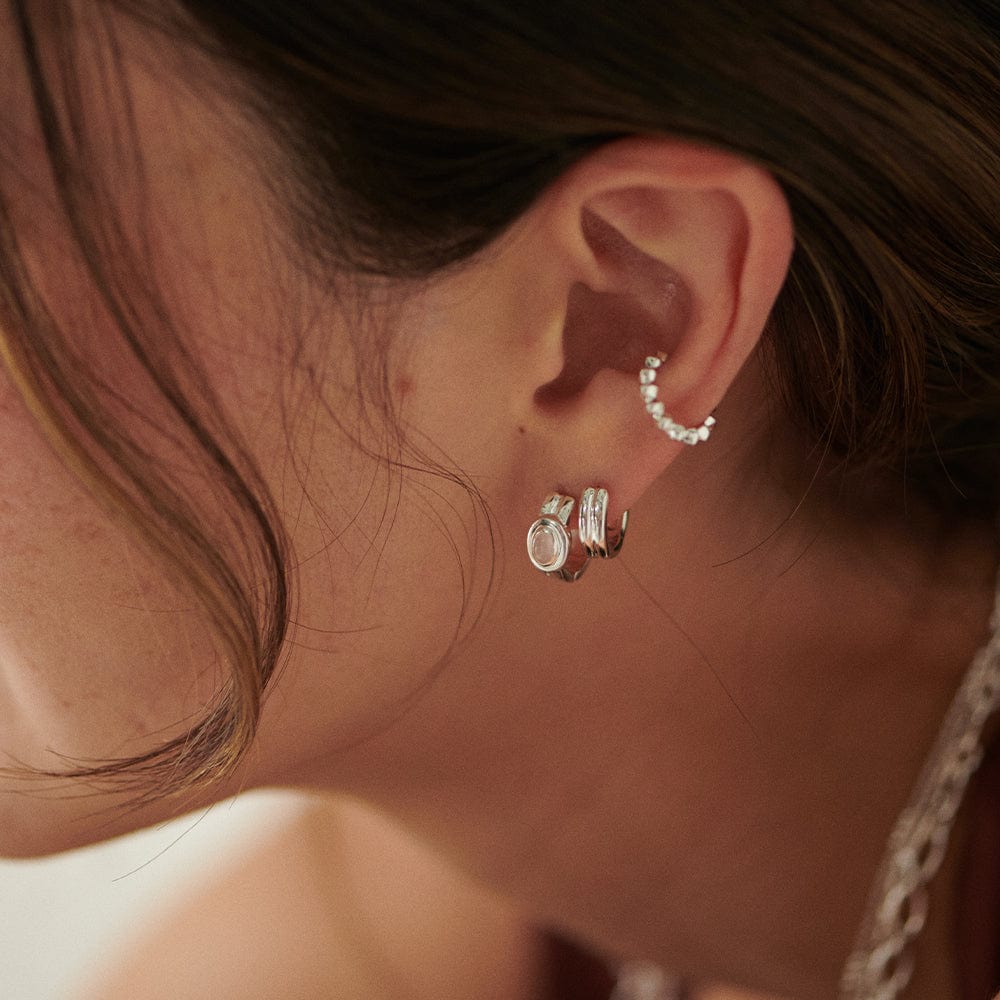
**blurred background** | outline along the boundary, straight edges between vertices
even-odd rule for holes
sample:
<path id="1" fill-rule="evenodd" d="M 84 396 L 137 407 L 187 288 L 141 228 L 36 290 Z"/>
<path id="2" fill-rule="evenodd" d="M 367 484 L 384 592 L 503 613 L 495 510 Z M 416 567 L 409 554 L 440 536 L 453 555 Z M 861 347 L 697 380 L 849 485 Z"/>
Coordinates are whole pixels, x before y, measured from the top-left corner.
<path id="1" fill-rule="evenodd" d="M 266 837 L 297 819 L 309 806 L 310 798 L 289 792 L 254 791 L 151 829 L 75 851 L 34 861 L 0 860 L 0 1000 L 72 1000 L 76 991 L 110 955 L 123 948 L 147 915 L 199 881 L 212 867 L 237 861 Z"/>

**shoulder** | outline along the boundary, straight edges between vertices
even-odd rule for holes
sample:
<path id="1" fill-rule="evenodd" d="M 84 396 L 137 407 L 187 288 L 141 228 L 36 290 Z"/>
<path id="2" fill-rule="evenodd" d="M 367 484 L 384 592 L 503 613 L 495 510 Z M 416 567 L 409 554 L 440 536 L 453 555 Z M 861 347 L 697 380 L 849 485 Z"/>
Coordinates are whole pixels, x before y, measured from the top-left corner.
<path id="1" fill-rule="evenodd" d="M 334 933 L 328 887 L 316 876 L 322 841 L 329 835 L 330 818 L 320 806 L 305 810 L 234 863 L 221 865 L 197 890 L 175 900 L 124 944 L 79 1000 L 201 1000 L 208 995 L 216 1000 L 271 1000 L 275 997 L 337 995 L 338 988 L 353 996 L 366 985 L 356 979 L 358 967 L 345 948 L 338 953 L 339 935 Z"/>
<path id="2" fill-rule="evenodd" d="M 472 996 L 487 1000 L 532 996 L 543 956 L 535 932 L 510 904 L 464 877 L 413 838 L 374 812 L 345 800 L 317 798 L 312 805 L 237 861 L 222 864 L 211 877 L 136 934 L 79 1000 L 272 1000 L 276 997 L 365 996 L 421 997 Z"/>

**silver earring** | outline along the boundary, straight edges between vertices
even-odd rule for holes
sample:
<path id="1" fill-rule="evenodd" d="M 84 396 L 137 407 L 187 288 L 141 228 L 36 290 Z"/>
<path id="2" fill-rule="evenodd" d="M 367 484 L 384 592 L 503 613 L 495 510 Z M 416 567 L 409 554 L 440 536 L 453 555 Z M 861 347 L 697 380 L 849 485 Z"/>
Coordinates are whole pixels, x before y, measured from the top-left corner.
<path id="1" fill-rule="evenodd" d="M 589 487 L 582 494 L 579 513 L 579 537 L 589 558 L 614 558 L 622 547 L 627 529 L 629 514 L 627 510 L 622 514 L 619 528 L 609 536 L 607 529 L 608 493 L 606 489 Z"/>
<path id="2" fill-rule="evenodd" d="M 529 528 L 527 539 L 528 556 L 533 566 L 548 575 L 557 577 L 567 582 L 573 582 L 582 576 L 589 558 L 585 550 L 574 551 L 573 541 L 578 533 L 569 527 L 570 518 L 575 504 L 575 499 L 555 492 L 547 497 L 540 510 L 540 516 Z"/>
<path id="3" fill-rule="evenodd" d="M 527 537 L 527 549 L 530 562 L 540 571 L 568 582 L 574 582 L 582 576 L 591 558 L 614 558 L 622 548 L 630 515 L 626 510 L 622 515 L 619 527 L 611 532 L 607 529 L 608 493 L 607 489 L 588 487 L 582 495 L 578 515 L 578 530 L 570 528 L 570 519 L 576 502 L 572 497 L 557 493 L 548 496 L 540 509 L 540 517 L 530 526 Z M 573 546 L 577 539 L 581 544 L 578 549 Z"/>
<path id="4" fill-rule="evenodd" d="M 639 372 L 640 393 L 647 409 L 657 427 L 673 440 L 689 445 L 694 445 L 703 441 L 707 441 L 716 422 L 715 417 L 710 415 L 699 427 L 689 428 L 677 423 L 665 411 L 665 406 L 658 398 L 659 389 L 656 383 L 657 372 L 667 357 L 661 353 L 655 356 L 645 358 L 645 367 Z"/>

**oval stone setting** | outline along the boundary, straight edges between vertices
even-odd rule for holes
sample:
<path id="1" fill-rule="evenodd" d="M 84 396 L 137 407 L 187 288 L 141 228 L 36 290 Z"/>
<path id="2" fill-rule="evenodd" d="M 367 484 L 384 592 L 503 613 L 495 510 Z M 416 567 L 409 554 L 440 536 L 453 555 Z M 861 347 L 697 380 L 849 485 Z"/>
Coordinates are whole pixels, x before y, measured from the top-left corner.
<path id="1" fill-rule="evenodd" d="M 532 524 L 527 536 L 527 548 L 530 561 L 538 569 L 544 572 L 556 572 L 565 564 L 570 548 L 570 540 L 567 530 L 559 521 L 546 517 L 542 517 Z"/>
<path id="2" fill-rule="evenodd" d="M 547 566 L 551 566 L 557 556 L 557 543 L 555 534 L 550 526 L 542 525 L 532 536 L 532 554 L 536 563 Z"/>

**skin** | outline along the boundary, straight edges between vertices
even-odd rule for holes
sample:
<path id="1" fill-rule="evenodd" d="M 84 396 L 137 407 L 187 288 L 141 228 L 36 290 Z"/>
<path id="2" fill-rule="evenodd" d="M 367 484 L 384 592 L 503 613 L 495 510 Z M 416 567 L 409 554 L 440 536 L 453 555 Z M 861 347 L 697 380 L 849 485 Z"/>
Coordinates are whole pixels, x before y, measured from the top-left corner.
<path id="1" fill-rule="evenodd" d="M 408 439 L 464 474 L 493 510 L 498 576 L 485 591 L 492 549 L 466 486 L 418 470 L 390 476 L 369 451 L 385 441 L 378 427 L 349 435 L 357 413 L 350 300 L 296 262 L 280 211 L 240 138 L 249 128 L 220 97 L 206 102 L 179 84 L 172 53 L 123 22 L 126 77 L 141 145 L 157 279 L 230 418 L 250 443 L 289 536 L 297 569 L 297 605 L 282 672 L 268 697 L 258 739 L 236 778 L 196 797 L 124 812 L 120 797 L 86 788 L 8 782 L 0 799 L 0 852 L 25 857 L 88 843 L 255 785 L 286 784 L 366 801 L 446 864 L 453 878 L 514 906 L 524 920 L 565 929 L 609 953 L 643 956 L 708 980 L 732 981 L 805 1000 L 832 995 L 887 836 L 962 674 L 986 632 L 997 556 L 992 526 L 945 517 L 878 476 L 848 484 L 819 468 L 815 449 L 777 404 L 763 374 L 759 346 L 793 247 L 793 227 L 782 191 L 762 169 L 740 158 L 669 138 L 624 140 L 592 153 L 558 180 L 493 248 L 437 281 L 368 302 L 368 317 L 389 332 L 392 399 Z M 10 382 L 1 380 L 0 745 L 10 757 L 33 766 L 59 766 L 55 754 L 106 758 L 147 747 L 203 707 L 221 678 L 206 626 L 129 533 L 93 500 L 46 445 Z M 3 57 L 5 128 L 17 148 L 1 179 L 25 192 L 16 221 L 34 277 L 59 318 L 78 332 L 80 350 L 143 409 L 157 405 L 87 292 L 54 214 L 16 59 Z M 624 554 L 569 587 L 536 573 L 523 555 L 525 530 L 552 489 L 577 495 L 590 484 L 609 488 L 614 513 L 633 512 Z M 961 901 L 955 877 L 934 883 L 935 924 L 922 939 L 914 997 L 957 997 L 947 916 Z M 714 410 L 719 422 L 711 440 L 691 450 L 664 438 L 641 407 L 635 375 L 645 354 L 668 353 L 659 381 L 674 417 L 694 425 Z M 136 219 L 137 189 L 126 182 L 117 191 L 125 219 Z M 176 479 L 211 507 L 202 485 L 179 464 Z M 154 434 L 148 442 L 167 465 L 179 456 Z M 113 111 L 93 102 L 97 134 Z"/>
<path id="2" fill-rule="evenodd" d="M 441 860 L 428 855 L 412 838 L 355 804 L 339 801 L 335 807 L 318 799 L 304 809 L 277 834 L 262 840 L 249 856 L 216 872 L 200 894 L 168 907 L 123 950 L 123 955 L 83 988 L 76 1000 L 160 1000 L 296 997 L 360 996 L 410 998 L 444 996 L 475 996 L 490 1000 L 544 1000 L 536 985 L 542 977 L 542 960 L 534 936 L 516 907 L 502 897 L 471 885 Z"/>

